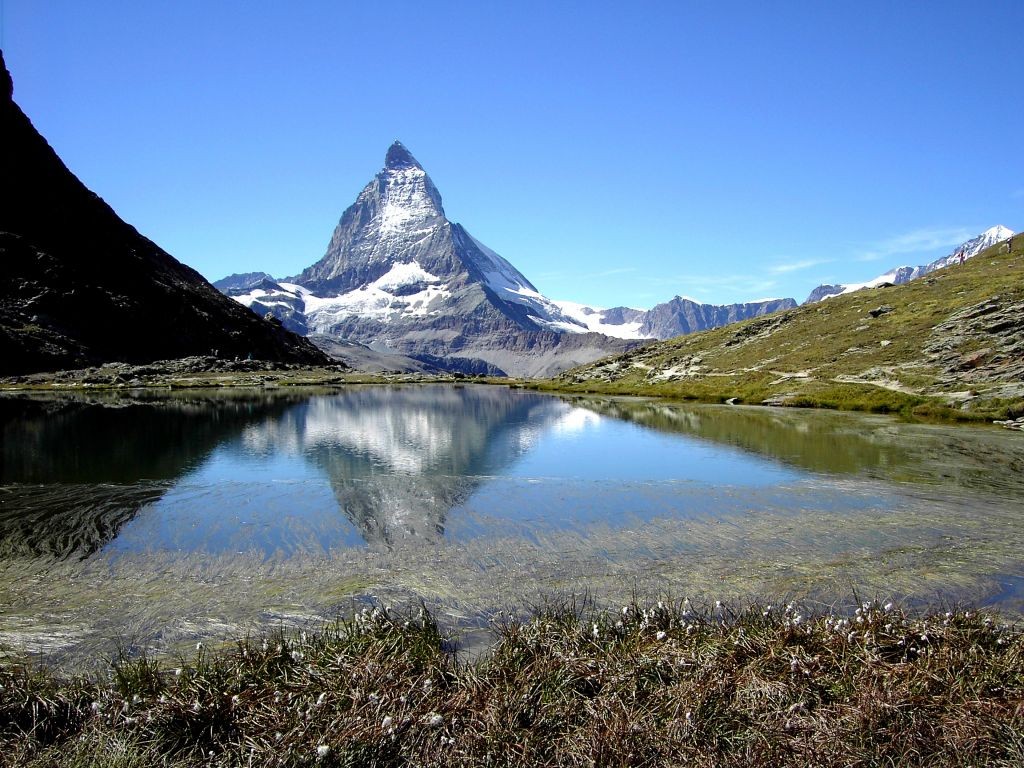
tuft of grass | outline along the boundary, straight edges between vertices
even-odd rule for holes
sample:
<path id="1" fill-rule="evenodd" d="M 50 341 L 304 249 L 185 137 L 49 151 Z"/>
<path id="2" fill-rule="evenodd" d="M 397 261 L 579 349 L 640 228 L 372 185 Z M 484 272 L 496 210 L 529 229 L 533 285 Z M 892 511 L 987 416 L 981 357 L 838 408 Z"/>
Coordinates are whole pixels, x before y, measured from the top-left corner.
<path id="1" fill-rule="evenodd" d="M 396 616 L 381 608 L 368 609 L 314 632 L 276 632 L 215 651 L 203 648 L 174 667 L 145 658 L 118 658 L 107 679 L 61 679 L 44 670 L 12 665 L 0 667 L 0 764 L 31 766 L 251 766 L 649 765 L 794 766 L 900 765 L 904 766 L 1017 765 L 1024 754 L 1024 635 L 992 615 L 961 609 L 914 615 L 875 600 L 815 615 L 794 604 L 696 605 L 687 600 L 643 604 L 635 599 L 617 611 L 598 611 L 584 601 L 543 604 L 523 618 L 505 614 L 493 622 L 496 643 L 489 655 L 462 662 L 426 610 Z"/>

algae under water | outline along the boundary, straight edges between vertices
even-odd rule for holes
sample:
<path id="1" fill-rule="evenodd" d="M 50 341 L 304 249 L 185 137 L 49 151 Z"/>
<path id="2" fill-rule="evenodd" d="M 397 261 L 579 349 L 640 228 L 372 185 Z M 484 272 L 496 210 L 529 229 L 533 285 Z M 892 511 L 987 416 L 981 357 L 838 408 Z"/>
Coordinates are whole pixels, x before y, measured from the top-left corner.
<path id="1" fill-rule="evenodd" d="M 1024 441 L 1016 434 L 993 429 L 904 424 L 883 416 L 741 407 L 697 406 L 628 398 L 564 398 L 495 386 L 417 385 L 316 390 L 3 396 L 0 400 L 0 641 L 14 653 L 40 653 L 57 663 L 75 663 L 121 644 L 167 651 L 209 636 L 229 637 L 267 624 L 312 622 L 349 610 L 354 601 L 379 600 L 389 604 L 420 600 L 468 634 L 494 614 L 556 594 L 588 592 L 600 602 L 627 601 L 632 593 L 687 595 L 707 600 L 783 595 L 829 604 L 859 594 L 923 603 L 963 601 L 1021 614 L 1024 578 Z"/>

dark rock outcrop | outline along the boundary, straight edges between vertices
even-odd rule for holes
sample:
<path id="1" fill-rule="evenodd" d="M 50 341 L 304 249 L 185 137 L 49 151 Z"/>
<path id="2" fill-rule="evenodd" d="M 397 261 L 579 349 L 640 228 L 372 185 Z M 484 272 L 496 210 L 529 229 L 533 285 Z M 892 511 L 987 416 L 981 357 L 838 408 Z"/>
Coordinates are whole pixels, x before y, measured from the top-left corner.
<path id="1" fill-rule="evenodd" d="M 0 146 L 4 203 L 0 208 L 0 375 L 79 367 L 109 361 L 140 362 L 202 354 L 316 364 L 330 361 L 306 339 L 265 321 L 219 292 L 194 270 L 182 264 L 132 228 L 72 174 L 12 99 L 13 84 L 0 55 Z"/>

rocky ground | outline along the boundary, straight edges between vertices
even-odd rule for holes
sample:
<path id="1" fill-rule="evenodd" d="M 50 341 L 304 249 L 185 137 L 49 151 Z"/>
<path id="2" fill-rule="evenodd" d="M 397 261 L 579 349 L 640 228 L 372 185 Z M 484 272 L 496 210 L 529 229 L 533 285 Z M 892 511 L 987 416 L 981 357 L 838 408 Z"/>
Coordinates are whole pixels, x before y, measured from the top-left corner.
<path id="1" fill-rule="evenodd" d="M 458 380 L 464 378 L 458 374 L 436 375 L 418 372 L 396 373 L 367 373 L 355 371 L 343 363 L 313 367 L 290 363 L 243 359 L 226 359 L 209 356 L 194 356 L 173 360 L 162 360 L 140 365 L 116 362 L 79 369 L 0 377 L 0 390 L 24 390 L 28 389 L 57 390 L 97 389 L 128 390 L 135 388 L 200 387 L 309 386 L 380 382 L 409 382 Z"/>

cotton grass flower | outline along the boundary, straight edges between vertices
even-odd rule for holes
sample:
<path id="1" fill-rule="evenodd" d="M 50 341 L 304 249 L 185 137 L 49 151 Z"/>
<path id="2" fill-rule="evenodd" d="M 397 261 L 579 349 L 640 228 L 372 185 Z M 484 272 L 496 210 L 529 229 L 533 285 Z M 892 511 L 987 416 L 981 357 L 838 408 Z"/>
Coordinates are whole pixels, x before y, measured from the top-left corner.
<path id="1" fill-rule="evenodd" d="M 317 759 L 321 760 L 327 757 L 330 753 L 330 747 L 325 744 L 321 744 L 317 746 L 316 751 Z"/>

